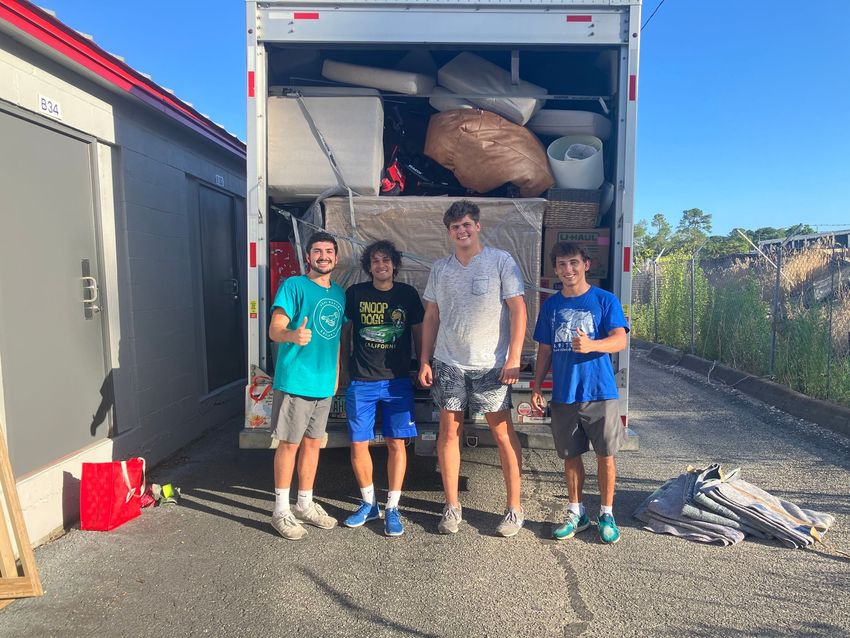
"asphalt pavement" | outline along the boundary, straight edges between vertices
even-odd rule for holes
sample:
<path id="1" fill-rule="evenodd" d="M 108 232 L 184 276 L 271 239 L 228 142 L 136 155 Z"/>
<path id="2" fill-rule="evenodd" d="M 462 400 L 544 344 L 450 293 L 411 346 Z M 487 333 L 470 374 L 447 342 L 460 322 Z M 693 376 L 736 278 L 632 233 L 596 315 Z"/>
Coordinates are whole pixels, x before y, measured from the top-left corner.
<path id="1" fill-rule="evenodd" d="M 567 542 L 551 541 L 552 523 L 561 519 L 566 497 L 560 460 L 548 450 L 524 450 L 523 492 L 528 525 L 516 538 L 502 539 L 492 534 L 504 507 L 503 483 L 495 449 L 464 449 L 461 494 L 466 522 L 456 536 L 440 536 L 434 531 L 442 505 L 440 481 L 432 460 L 417 459 L 410 467 L 401 507 L 408 524 L 405 536 L 389 539 L 375 522 L 357 530 L 311 528 L 306 540 L 292 543 L 277 536 L 270 526 L 272 452 L 237 449 L 237 424 L 212 432 L 152 472 L 150 480 L 173 483 L 183 490 L 182 504 L 143 511 L 141 517 L 110 533 L 73 531 L 35 551 L 46 594 L 41 598 L 16 601 L 0 613 L 0 636 L 29 637 L 58 636 L 703 636 L 850 636 L 850 562 L 835 551 L 850 552 L 850 441 L 757 402 L 688 371 L 659 365 L 633 350 L 631 424 L 640 437 L 640 450 L 621 454 L 615 512 L 623 537 L 616 546 L 601 545 L 592 529 Z M 838 525 L 825 536 L 826 544 L 807 550 L 791 550 L 771 542 L 749 540 L 727 549 L 646 532 L 631 516 L 636 506 L 668 477 L 712 461 L 743 468 L 743 477 L 785 499 L 836 515 Z M 346 450 L 325 450 L 321 459 L 315 495 L 339 519 L 356 507 L 357 493 Z M 588 457 L 587 505 L 593 515 L 599 506 L 594 463 Z M 385 500 L 385 450 L 375 450 L 379 497 Z"/>

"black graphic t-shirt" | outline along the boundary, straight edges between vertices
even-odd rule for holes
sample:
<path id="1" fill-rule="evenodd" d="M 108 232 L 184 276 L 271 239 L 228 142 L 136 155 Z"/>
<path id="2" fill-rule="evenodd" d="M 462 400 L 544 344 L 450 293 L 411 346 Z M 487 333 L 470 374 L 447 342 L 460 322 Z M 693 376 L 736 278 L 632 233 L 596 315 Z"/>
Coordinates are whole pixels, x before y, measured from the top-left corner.
<path id="1" fill-rule="evenodd" d="M 350 362 L 350 374 L 352 379 L 363 381 L 385 380 L 408 376 L 412 350 L 411 327 L 423 321 L 424 309 L 418 293 L 412 286 L 395 281 L 391 290 L 385 291 L 377 290 L 370 281 L 353 285 L 347 289 L 345 313 L 352 323 L 353 350 Z"/>

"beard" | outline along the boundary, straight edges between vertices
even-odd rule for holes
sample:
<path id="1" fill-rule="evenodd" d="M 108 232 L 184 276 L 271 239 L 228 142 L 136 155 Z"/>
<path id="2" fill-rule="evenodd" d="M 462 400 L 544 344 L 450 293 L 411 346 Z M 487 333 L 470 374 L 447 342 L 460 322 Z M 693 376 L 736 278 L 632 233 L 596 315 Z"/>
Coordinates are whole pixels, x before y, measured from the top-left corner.
<path id="1" fill-rule="evenodd" d="M 311 263 L 311 269 L 321 274 L 327 274 L 333 271 L 336 265 L 332 263 Z"/>

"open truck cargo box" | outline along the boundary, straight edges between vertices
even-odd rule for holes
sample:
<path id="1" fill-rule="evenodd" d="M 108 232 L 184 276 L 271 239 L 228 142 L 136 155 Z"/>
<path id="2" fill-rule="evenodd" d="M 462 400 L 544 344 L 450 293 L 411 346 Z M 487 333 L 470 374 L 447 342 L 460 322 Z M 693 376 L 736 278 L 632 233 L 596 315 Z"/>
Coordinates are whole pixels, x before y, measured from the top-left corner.
<path id="1" fill-rule="evenodd" d="M 295 110 L 284 123 L 268 111 L 274 98 L 299 92 L 306 97 L 325 92 L 324 104 L 333 113 L 319 127 L 338 160 L 345 155 L 343 173 L 355 196 L 325 201 L 323 225 L 340 236 L 341 261 L 335 278 L 344 285 L 366 278 L 356 261 L 358 251 L 371 240 L 391 239 L 407 254 L 401 278 L 423 291 L 430 262 L 452 253 L 440 217 L 462 188 L 414 155 L 422 153 L 428 120 L 440 110 L 473 106 L 516 103 L 515 116 L 545 146 L 564 134 L 593 133 L 604 143 L 604 180 L 614 186 L 600 195 L 599 225 L 610 236 L 607 276 L 597 283 L 618 296 L 628 317 L 631 292 L 631 268 L 641 0 L 476 2 L 422 2 L 342 0 L 310 3 L 247 0 L 247 105 L 249 270 L 248 277 L 249 371 L 273 368 L 273 346 L 268 339 L 269 307 L 269 242 L 295 240 L 290 222 L 274 210 L 303 215 L 313 196 L 339 183 L 315 137 Z M 507 184 L 480 198 L 484 243 L 507 250 L 516 257 L 527 284 L 530 335 L 538 312 L 540 294 L 530 286 L 539 282 L 546 259 L 540 230 L 544 200 L 514 199 L 517 184 Z M 377 196 L 382 169 L 392 168 L 395 147 L 404 144 L 410 168 L 406 189 L 386 189 L 397 197 Z M 335 101 L 372 91 L 366 100 L 382 104 L 383 126 L 372 116 L 368 125 L 355 125 Z M 612 356 L 624 425 L 628 419 L 629 349 Z M 436 414 L 417 396 L 417 420 L 428 438 L 416 442 L 433 444 Z M 478 82 L 459 62 L 482 59 L 498 81 Z M 517 427 L 546 427 L 527 414 L 527 399 L 517 386 Z M 330 421 L 328 445 L 346 444 L 344 418 Z M 329 60 L 347 65 L 345 74 L 327 73 L 343 81 L 332 83 L 321 72 Z M 249 441 L 245 430 L 240 440 L 241 447 L 269 447 L 268 434 Z M 454 91 L 417 77 L 435 77 L 460 70 L 447 80 Z M 307 151 L 317 167 L 315 172 L 300 160 Z M 518 202 L 534 213 L 527 219 L 517 208 Z M 348 167 L 366 176 L 362 179 L 347 176 Z M 526 338 L 526 358 L 535 346 Z M 481 427 L 469 418 L 467 428 Z M 380 93 L 362 85 L 381 87 Z M 354 142 L 340 152 L 348 138 Z M 407 87 L 413 73 L 417 82 Z"/>

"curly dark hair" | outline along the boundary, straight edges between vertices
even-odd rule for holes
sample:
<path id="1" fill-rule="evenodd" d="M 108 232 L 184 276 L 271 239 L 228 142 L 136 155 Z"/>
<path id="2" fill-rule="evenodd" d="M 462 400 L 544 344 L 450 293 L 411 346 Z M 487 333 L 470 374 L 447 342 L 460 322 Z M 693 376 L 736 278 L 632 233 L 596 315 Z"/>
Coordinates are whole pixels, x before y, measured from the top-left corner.
<path id="1" fill-rule="evenodd" d="M 401 266 L 402 255 L 391 241 L 385 240 L 379 240 L 370 244 L 365 248 L 360 261 L 362 268 L 367 275 L 371 275 L 371 261 L 374 254 L 381 253 L 389 257 L 393 265 L 393 278 L 395 278 Z"/>
<path id="2" fill-rule="evenodd" d="M 460 200 L 455 202 L 448 208 L 443 217 L 443 222 L 447 229 L 451 223 L 456 222 L 468 215 L 475 223 L 479 222 L 480 216 L 480 209 L 476 204 L 467 200 Z"/>

